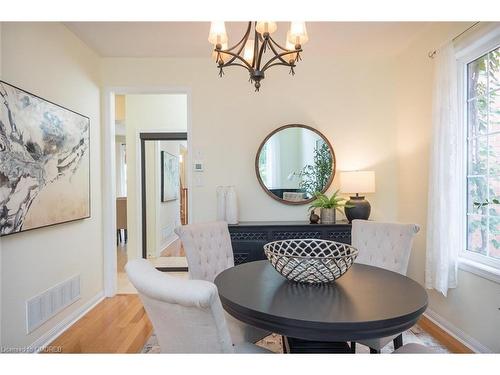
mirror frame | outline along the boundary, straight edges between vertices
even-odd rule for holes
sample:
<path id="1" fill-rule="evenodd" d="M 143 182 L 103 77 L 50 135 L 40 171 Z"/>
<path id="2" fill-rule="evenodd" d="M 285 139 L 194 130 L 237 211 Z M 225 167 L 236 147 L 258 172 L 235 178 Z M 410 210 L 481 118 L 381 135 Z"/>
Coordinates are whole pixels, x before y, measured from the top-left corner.
<path id="1" fill-rule="evenodd" d="M 329 148 L 331 152 L 332 156 L 332 172 L 329 179 L 326 184 L 321 193 L 325 193 L 332 183 L 336 172 L 336 159 L 333 147 L 329 140 L 318 130 L 309 126 L 301 124 L 287 124 L 276 129 L 269 133 L 259 146 L 255 159 L 255 173 L 256 173 L 258 182 L 268 196 L 282 203 L 290 205 L 302 205 L 310 203 L 315 199 L 314 197 L 301 201 L 297 202 L 284 200 L 284 199 L 277 196 L 270 191 L 263 182 L 259 172 L 259 157 L 263 147 L 270 138 L 277 133 L 283 130 L 290 128 L 300 128 L 307 129 L 315 133 L 322 138 Z"/>

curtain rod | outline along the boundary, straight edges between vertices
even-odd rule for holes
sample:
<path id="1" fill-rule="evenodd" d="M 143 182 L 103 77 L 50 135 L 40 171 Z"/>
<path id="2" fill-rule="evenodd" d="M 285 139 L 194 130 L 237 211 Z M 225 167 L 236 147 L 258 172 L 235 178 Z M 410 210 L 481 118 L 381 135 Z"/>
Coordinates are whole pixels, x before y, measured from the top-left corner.
<path id="1" fill-rule="evenodd" d="M 452 38 L 452 42 L 453 42 L 461 36 L 480 23 L 479 21 L 474 23 L 463 31 L 458 34 L 454 37 Z M 432 59 L 432 57 L 433 59 L 438 52 L 438 49 L 436 49 L 428 53 L 428 57 Z"/>

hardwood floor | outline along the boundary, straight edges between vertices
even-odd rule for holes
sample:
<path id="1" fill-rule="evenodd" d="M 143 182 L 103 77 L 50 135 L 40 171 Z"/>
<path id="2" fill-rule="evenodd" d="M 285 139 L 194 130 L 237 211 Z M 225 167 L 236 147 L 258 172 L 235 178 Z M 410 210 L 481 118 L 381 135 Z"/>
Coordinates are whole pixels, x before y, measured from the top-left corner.
<path id="1" fill-rule="evenodd" d="M 452 353 L 473 353 L 470 349 L 457 340 L 452 337 L 442 329 L 436 325 L 424 316 L 419 320 L 419 326 L 429 334 L 436 339 Z"/>
<path id="2" fill-rule="evenodd" d="M 118 295 L 112 298 L 106 298 L 53 342 L 49 345 L 61 347 L 61 353 L 137 353 L 141 351 L 145 343 L 152 334 L 152 326 L 146 314 L 138 295 Z"/>
<path id="3" fill-rule="evenodd" d="M 61 346 L 61 353 L 139 353 L 152 333 L 152 326 L 145 312 L 138 295 L 130 294 L 126 295 L 119 295 L 104 300 L 53 342 L 49 346 Z M 472 353 L 469 349 L 449 335 L 423 316 L 419 322 L 420 327 L 432 336 L 453 353 Z"/>

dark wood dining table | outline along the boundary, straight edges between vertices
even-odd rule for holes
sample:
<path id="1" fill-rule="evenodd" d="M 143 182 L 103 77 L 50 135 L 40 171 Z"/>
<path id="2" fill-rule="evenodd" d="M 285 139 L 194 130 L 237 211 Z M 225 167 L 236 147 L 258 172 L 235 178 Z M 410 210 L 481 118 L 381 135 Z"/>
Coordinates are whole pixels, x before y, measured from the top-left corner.
<path id="1" fill-rule="evenodd" d="M 231 315 L 243 322 L 287 337 L 292 352 L 350 352 L 348 343 L 362 339 L 374 339 L 398 334 L 412 327 L 427 308 L 428 298 L 425 289 L 418 283 L 404 275 L 369 265 L 355 264 L 340 279 L 328 284 L 303 284 L 289 281 L 276 271 L 267 260 L 241 264 L 225 270 L 216 277 L 215 281 L 223 307 Z"/>

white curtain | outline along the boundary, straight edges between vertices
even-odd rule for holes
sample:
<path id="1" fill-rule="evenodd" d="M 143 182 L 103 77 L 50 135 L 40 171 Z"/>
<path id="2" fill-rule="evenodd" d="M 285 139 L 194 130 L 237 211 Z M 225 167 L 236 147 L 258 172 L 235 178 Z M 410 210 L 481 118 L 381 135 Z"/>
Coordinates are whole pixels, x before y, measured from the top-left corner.
<path id="1" fill-rule="evenodd" d="M 462 244 L 461 221 L 461 163 L 461 132 L 459 120 L 458 106 L 457 63 L 453 46 L 451 42 L 441 48 L 435 58 L 435 71 L 433 91 L 432 114 L 432 130 L 428 200 L 427 241 L 426 266 L 425 280 L 427 288 L 436 290 L 447 296 L 448 289 L 456 287 L 457 283 L 457 261 L 459 250 Z"/>

